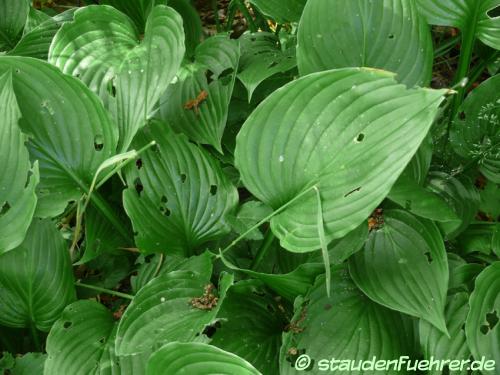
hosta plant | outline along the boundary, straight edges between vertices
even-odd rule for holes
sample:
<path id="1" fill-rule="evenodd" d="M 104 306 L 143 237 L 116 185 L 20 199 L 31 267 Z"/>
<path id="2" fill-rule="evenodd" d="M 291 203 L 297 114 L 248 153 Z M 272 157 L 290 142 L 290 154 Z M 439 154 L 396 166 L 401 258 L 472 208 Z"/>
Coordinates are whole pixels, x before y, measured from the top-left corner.
<path id="1" fill-rule="evenodd" d="M 232 0 L 228 2 L 179 0 L 28 1 L 0 0 L 0 373 L 44 375 L 131 374 L 295 374 L 301 371 L 351 373 L 349 367 L 333 367 L 333 360 L 443 360 L 445 365 L 420 371 L 432 374 L 465 373 L 500 374 L 500 0 Z M 413 372 L 406 366 L 386 369 L 384 373 Z M 455 361 L 483 366 L 456 368 Z M 354 373 L 373 373 L 365 367 Z"/>

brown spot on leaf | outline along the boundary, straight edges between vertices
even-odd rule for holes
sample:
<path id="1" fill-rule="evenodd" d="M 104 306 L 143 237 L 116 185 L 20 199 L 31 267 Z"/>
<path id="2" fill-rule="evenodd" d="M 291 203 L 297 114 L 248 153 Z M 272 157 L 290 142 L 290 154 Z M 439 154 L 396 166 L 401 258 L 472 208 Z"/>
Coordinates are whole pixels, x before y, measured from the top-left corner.
<path id="1" fill-rule="evenodd" d="M 190 303 L 195 308 L 202 310 L 211 310 L 216 307 L 218 302 L 218 298 L 214 292 L 216 287 L 210 283 L 205 286 L 203 296 L 193 298 Z"/>

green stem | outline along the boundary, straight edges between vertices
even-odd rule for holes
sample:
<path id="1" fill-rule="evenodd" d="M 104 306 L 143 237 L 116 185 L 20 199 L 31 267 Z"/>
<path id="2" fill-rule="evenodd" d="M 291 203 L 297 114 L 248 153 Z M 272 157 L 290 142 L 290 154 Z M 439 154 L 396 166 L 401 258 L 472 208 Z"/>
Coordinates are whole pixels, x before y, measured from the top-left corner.
<path id="1" fill-rule="evenodd" d="M 263 224 L 267 222 L 273 217 L 280 213 L 293 204 L 308 193 L 317 187 L 313 185 L 300 193 L 292 199 L 264 218 L 246 231 L 230 243 L 227 247 L 220 251 L 221 254 L 225 254 L 229 250 L 242 240 L 250 233 L 257 228 Z M 215 258 L 222 258 L 219 253 Z"/>
<path id="2" fill-rule="evenodd" d="M 39 335 L 34 323 L 32 322 L 30 325 L 30 330 L 34 345 L 37 352 L 41 352 L 42 351 Z"/>
<path id="3" fill-rule="evenodd" d="M 449 52 L 459 41 L 461 37 L 462 36 L 458 35 L 454 37 L 453 37 L 445 42 L 435 49 L 434 59 L 442 56 Z"/>
<path id="4" fill-rule="evenodd" d="M 500 51 L 496 51 L 487 59 L 482 60 L 474 69 L 470 74 L 471 78 L 466 87 L 466 91 L 470 89 L 472 87 L 473 83 L 477 81 L 483 72 L 488 66 L 490 64 L 494 62 L 500 55 Z"/>
<path id="5" fill-rule="evenodd" d="M 211 0 L 212 6 L 212 10 L 214 14 L 214 17 L 216 25 L 217 32 L 221 33 L 221 25 L 219 17 L 219 11 L 217 3 L 217 0 Z"/>
<path id="6" fill-rule="evenodd" d="M 274 241 L 275 237 L 270 228 L 267 231 L 262 244 L 257 253 L 252 263 L 251 268 L 253 270 L 257 270 L 260 265 L 262 261 L 266 256 L 271 246 Z"/>
<path id="7" fill-rule="evenodd" d="M 80 287 L 97 291 L 111 295 L 112 295 L 126 299 L 133 300 L 134 296 L 129 294 L 123 293 L 116 291 L 92 285 L 85 284 L 80 282 L 75 282 L 76 286 Z"/>
<path id="8" fill-rule="evenodd" d="M 235 15 L 237 8 L 237 7 L 235 4 L 234 0 L 229 4 L 228 8 L 228 12 L 226 26 L 226 32 L 230 32 L 232 29 Z"/>
<path id="9" fill-rule="evenodd" d="M 254 33 L 258 31 L 255 23 L 243 0 L 237 0 L 237 4 L 240 11 L 243 15 L 246 20 L 247 20 L 249 28 L 252 33 Z"/>

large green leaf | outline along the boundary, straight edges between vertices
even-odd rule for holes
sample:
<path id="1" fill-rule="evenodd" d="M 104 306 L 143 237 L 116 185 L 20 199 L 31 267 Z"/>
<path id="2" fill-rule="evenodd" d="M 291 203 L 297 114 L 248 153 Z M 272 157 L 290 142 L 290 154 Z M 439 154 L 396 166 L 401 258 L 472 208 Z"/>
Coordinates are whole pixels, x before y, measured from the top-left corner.
<path id="1" fill-rule="evenodd" d="M 42 353 L 27 353 L 22 356 L 16 358 L 15 367 L 11 370 L 10 375 L 42 375 L 43 373 L 44 365 L 47 355 Z"/>
<path id="2" fill-rule="evenodd" d="M 320 276 L 310 291 L 306 296 L 303 304 L 296 304 L 296 309 L 289 332 L 285 333 L 280 358 L 280 375 L 297 374 L 297 370 L 293 367 L 297 361 L 299 365 L 306 367 L 302 361 L 307 358 L 296 355 L 307 355 L 311 361 L 311 373 L 319 373 L 319 360 L 326 359 L 329 367 L 330 357 L 339 360 L 348 359 L 353 361 L 368 360 L 375 356 L 379 359 L 395 359 L 402 355 L 410 355 L 413 349 L 411 324 L 400 314 L 385 308 L 371 301 L 362 294 L 350 280 L 347 270 L 342 266 L 337 266 L 332 269 L 331 297 L 327 297 L 325 287 L 325 276 Z M 353 373 L 339 367 L 335 372 L 339 374 L 349 374 Z M 388 369 L 387 374 L 398 373 Z"/>
<path id="3" fill-rule="evenodd" d="M 64 23 L 72 20 L 75 9 L 70 9 L 62 13 L 58 14 L 51 18 L 50 17 L 26 32 L 26 28 L 23 36 L 12 50 L 7 53 L 7 55 L 32 57 L 44 60 L 48 60 L 49 49 L 53 39 L 57 32 Z"/>
<path id="4" fill-rule="evenodd" d="M 210 343 L 245 359 L 251 363 L 264 374 L 278 374 L 278 358 L 281 345 L 281 338 L 283 330 L 287 323 L 282 306 L 263 288 L 263 284 L 256 280 L 245 280 L 234 285 L 230 288 L 217 317 L 221 320 L 221 326 L 217 329 Z"/>
<path id="5" fill-rule="evenodd" d="M 444 26 L 456 27 L 462 30 L 472 30 L 472 34 L 488 45 L 496 49 L 500 49 L 500 18 L 493 15 L 492 10 L 500 6 L 500 0 L 418 0 L 417 1 L 420 10 L 430 24 Z"/>
<path id="6" fill-rule="evenodd" d="M 185 52 L 182 19 L 173 9 L 163 6 L 158 6 L 153 9 L 148 20 L 143 40 L 129 17 L 110 6 L 89 6 L 75 12 L 73 22 L 67 23 L 56 34 L 49 53 L 49 62 L 57 66 L 64 72 L 78 77 L 103 99 L 105 104 L 115 116 L 120 132 L 119 149 L 123 151 L 127 149 L 138 129 L 143 126 L 158 100 L 177 72 Z"/>
<path id="7" fill-rule="evenodd" d="M 54 325 L 47 338 L 46 350 L 48 354 L 48 358 L 45 363 L 44 375 L 59 374 L 84 375 L 114 375 L 118 374 L 127 375 L 137 375 L 144 374 L 147 356 L 116 357 L 114 350 L 115 337 L 117 324 L 108 310 L 102 305 L 96 302 L 88 300 L 80 300 L 66 307 L 60 318 Z"/>
<path id="8" fill-rule="evenodd" d="M 221 141 L 227 121 L 228 109 L 234 85 L 239 59 L 239 45 L 237 41 L 231 40 L 228 36 L 220 34 L 206 40 L 196 48 L 194 62 L 186 65 L 181 69 L 175 82 L 170 85 L 162 97 L 159 114 L 160 118 L 166 121 L 175 131 L 185 133 L 190 139 L 199 143 L 211 145 L 221 152 Z"/>
<path id="9" fill-rule="evenodd" d="M 409 86 L 429 84 L 433 60 L 433 51 L 430 31 L 424 19 L 419 15 L 415 0 L 309 0 L 306 6 L 299 26 L 297 55 L 299 70 L 302 75 L 334 68 L 365 66 L 383 69 L 397 73 L 399 81 Z"/>
<path id="10" fill-rule="evenodd" d="M 224 218 L 236 205 L 238 198 L 237 191 L 222 172 L 217 162 L 208 154 L 188 141 L 184 135 L 176 134 L 162 123 L 154 122 L 139 135 L 137 141 L 141 145 L 152 140 L 156 141 L 156 148 L 148 150 L 141 155 L 140 161 L 126 170 L 128 188 L 124 192 L 124 207 L 132 222 L 136 233 L 136 244 L 142 250 L 148 252 L 164 252 L 188 255 L 199 245 L 228 232 L 229 227 Z"/>
<path id="11" fill-rule="evenodd" d="M 477 161 L 481 172 L 489 179 L 495 183 L 500 183 L 500 75 L 497 75 L 484 82 L 471 93 L 467 98 L 460 109 L 455 120 L 452 125 L 450 135 L 450 141 L 453 148 L 456 153 L 465 158 Z"/>
<path id="12" fill-rule="evenodd" d="M 78 199 L 88 190 L 95 173 L 102 162 L 115 153 L 117 140 L 117 131 L 100 100 L 79 81 L 62 73 L 56 68 L 44 62 L 31 58 L 2 56 L 0 60 L 0 74 L 6 71 L 13 71 L 13 87 L 22 116 L 20 122 L 21 129 L 29 136 L 28 149 L 32 159 L 39 161 L 41 179 L 37 188 L 38 198 L 37 215 L 44 217 L 56 216 L 62 212 L 69 201 Z"/>
<path id="13" fill-rule="evenodd" d="M 3 167 L 3 171 L 0 177 L 0 255 L 20 245 L 31 222 L 35 209 L 37 200 L 35 190 L 39 177 L 37 164 L 32 168 L 29 159 L 28 151 L 24 144 L 25 138 L 17 124 L 21 116 L 13 89 L 11 71 L 0 75 L 0 163 Z"/>
<path id="14" fill-rule="evenodd" d="M 475 288 L 470 298 L 470 310 L 465 325 L 465 329 L 468 345 L 475 359 L 479 360 L 484 356 L 488 360 L 494 360 L 498 366 L 500 362 L 500 326 L 499 322 L 500 316 L 500 262 L 495 262 L 480 273 L 476 280 Z M 497 372 L 493 371 L 482 371 L 486 374 L 498 374 L 498 367 Z"/>
<path id="15" fill-rule="evenodd" d="M 200 335 L 205 327 L 214 321 L 227 290 L 232 282 L 232 275 L 226 274 L 220 279 L 218 302 L 211 308 L 204 309 L 195 306 L 194 299 L 207 294 L 207 286 L 210 282 L 212 267 L 210 256 L 206 253 L 194 259 L 189 269 L 170 272 L 153 279 L 137 293 L 134 299 L 125 312 L 119 324 L 116 339 L 116 351 L 118 355 L 132 355 L 156 349 L 159 345 L 174 341 L 188 342 L 193 340 Z"/>
<path id="16" fill-rule="evenodd" d="M 419 332 L 420 343 L 424 354 L 425 359 L 445 360 L 449 359 L 460 360 L 466 360 L 471 356 L 466 341 L 465 332 L 463 328 L 466 317 L 469 310 L 468 303 L 468 293 L 458 293 L 448 297 L 445 312 L 446 321 L 450 337 L 448 337 L 429 323 L 420 319 Z M 433 368 L 428 374 L 441 374 L 442 372 Z"/>
<path id="17" fill-rule="evenodd" d="M 274 19 L 279 22 L 294 22 L 299 21 L 304 7 L 306 3 L 306 0 L 289 0 L 285 1 L 277 0 L 250 0 L 250 2 L 260 10 L 264 14 Z"/>
<path id="18" fill-rule="evenodd" d="M 153 375 L 189 374 L 204 375 L 210 375 L 214 374 L 227 375 L 260 375 L 260 373 L 249 363 L 236 355 L 207 344 L 199 343 L 187 343 L 173 342 L 164 346 L 153 354 L 148 361 L 146 375 Z"/>
<path id="19" fill-rule="evenodd" d="M 10 49 L 14 46 L 24 27 L 28 17 L 29 11 L 29 2 L 26 0 L 0 0 L 0 52 L 6 50 Z"/>
<path id="20" fill-rule="evenodd" d="M 361 290 L 374 301 L 395 310 L 427 320 L 443 332 L 447 332 L 444 316 L 444 311 L 449 274 L 446 253 L 442 237 L 437 227 L 429 220 L 419 219 L 404 211 L 396 210 L 384 211 L 383 218 L 384 223 L 382 228 L 372 231 L 365 245 L 364 249 L 350 258 L 349 267 L 353 279 Z"/>
<path id="21" fill-rule="evenodd" d="M 10 327 L 25 327 L 32 326 L 44 331 L 48 331 L 54 321 L 58 318 L 65 306 L 75 299 L 72 269 L 67 248 L 65 242 L 50 220 L 42 221 L 35 219 L 28 231 L 24 241 L 19 247 L 12 251 L 0 256 L 0 323 Z"/>
<path id="22" fill-rule="evenodd" d="M 257 198 L 276 209 L 295 200 L 290 206 L 271 220 L 271 227 L 285 249 L 300 252 L 320 249 L 317 224 L 317 199 L 312 187 L 317 186 L 321 194 L 326 240 L 340 238 L 361 224 L 386 196 L 394 182 L 409 162 L 428 132 L 445 92 L 425 89 L 408 89 L 396 83 L 392 73 L 364 68 L 351 68 L 317 73 L 296 80 L 273 93 L 252 113 L 238 134 L 235 161 L 245 185 Z"/>
<path id="23" fill-rule="evenodd" d="M 241 54 L 238 77 L 248 91 L 249 103 L 255 90 L 266 79 L 276 74 L 289 71 L 296 67 L 295 46 L 283 51 L 281 50 L 278 37 L 271 33 L 263 32 L 245 34 L 240 38 Z"/>

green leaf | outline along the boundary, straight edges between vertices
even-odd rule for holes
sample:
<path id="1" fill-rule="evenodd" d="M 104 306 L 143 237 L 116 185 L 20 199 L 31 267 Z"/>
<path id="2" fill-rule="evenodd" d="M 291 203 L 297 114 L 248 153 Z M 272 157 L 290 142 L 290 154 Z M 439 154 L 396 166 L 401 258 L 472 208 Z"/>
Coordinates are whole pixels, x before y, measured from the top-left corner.
<path id="1" fill-rule="evenodd" d="M 361 293 L 352 282 L 344 266 L 336 266 L 332 268 L 331 297 L 327 297 L 324 285 L 326 277 L 320 276 L 305 298 L 303 304 L 296 303 L 296 310 L 288 332 L 284 334 L 284 343 L 281 350 L 280 359 L 280 374 L 285 375 L 298 373 L 294 366 L 298 355 L 306 354 L 311 360 L 311 373 L 316 373 L 319 368 L 318 360 L 334 358 L 339 360 L 346 359 L 357 361 L 370 359 L 375 356 L 379 359 L 395 359 L 402 355 L 411 355 L 413 338 L 411 323 L 399 313 L 392 311 L 372 302 Z M 340 367 L 335 373 L 344 374 L 352 374 Z M 386 374 L 398 373 L 390 370 Z"/>
<path id="2" fill-rule="evenodd" d="M 41 180 L 37 188 L 38 202 L 36 214 L 41 217 L 52 217 L 62 213 L 68 201 L 80 199 L 82 195 L 88 188 L 100 164 L 115 153 L 117 138 L 116 129 L 97 96 L 92 93 L 79 81 L 62 73 L 56 68 L 42 61 L 23 57 L 10 57 L 2 56 L 0 60 L 0 74 L 6 71 L 12 71 L 14 90 L 22 116 L 20 123 L 22 131 L 29 136 L 28 148 L 32 160 L 39 160 Z"/>
<path id="3" fill-rule="evenodd" d="M 29 3 L 25 0 L 0 0 L 0 52 L 7 50 L 12 48 L 23 30 L 29 14 Z"/>
<path id="4" fill-rule="evenodd" d="M 421 145 L 401 176 L 401 178 L 410 178 L 416 182 L 420 186 L 424 186 L 429 171 L 432 158 L 433 154 L 433 140 L 431 134 L 429 134 L 424 140 Z"/>
<path id="5" fill-rule="evenodd" d="M 221 141 L 227 121 L 228 109 L 235 81 L 239 58 L 239 43 L 225 35 L 220 34 L 206 40 L 195 49 L 195 62 L 186 65 L 180 70 L 176 80 L 166 90 L 160 101 L 159 117 L 167 122 L 175 131 L 184 133 L 192 140 L 199 143 L 211 145 L 221 153 Z"/>
<path id="6" fill-rule="evenodd" d="M 497 196 L 500 196 L 500 184 L 486 183 L 486 185 L 480 192 L 480 200 L 481 200 L 479 209 L 484 213 L 487 217 L 500 222 L 500 201 Z"/>
<path id="7" fill-rule="evenodd" d="M 212 338 L 211 344 L 235 354 L 245 359 L 251 363 L 264 374 L 278 374 L 278 357 L 281 344 L 281 338 L 282 332 L 287 323 L 284 313 L 284 307 L 265 291 L 262 283 L 256 280 L 245 280 L 231 286 L 217 316 L 221 321 L 221 327 L 217 328 Z"/>
<path id="8" fill-rule="evenodd" d="M 66 73 L 78 77 L 89 87 L 101 97 L 109 110 L 113 113 L 118 124 L 120 139 L 118 147 L 121 152 L 126 151 L 137 131 L 143 126 L 158 100 L 177 72 L 179 68 L 185 52 L 182 19 L 173 9 L 163 6 L 156 6 L 151 12 L 142 41 L 138 31 L 127 16 L 108 6 L 89 6 L 75 12 L 74 21 L 66 24 L 56 34 L 49 53 L 49 61 Z"/>
<path id="9" fill-rule="evenodd" d="M 438 1 L 430 0 L 417 0 L 418 5 L 422 14 L 427 18 L 428 23 L 435 25 L 454 27 L 461 29 L 462 31 L 471 29 L 474 35 L 484 43 L 495 49 L 500 49 L 500 18 L 493 16 L 490 12 L 500 5 L 499 0 L 476 0 L 472 1 L 468 0 L 442 0 Z"/>
<path id="10" fill-rule="evenodd" d="M 243 359 L 233 354 L 207 344 L 199 343 L 189 343 L 173 342 L 164 346 L 153 354 L 148 361 L 146 375 L 171 374 L 195 374 L 199 375 L 222 374 L 255 375 L 261 374 L 249 363 Z"/>
<path id="11" fill-rule="evenodd" d="M 11 72 L 7 72 L 0 76 L 0 116 L 1 120 L 0 125 L 0 163 L 3 167 L 3 171 L 0 177 L 0 255 L 16 247 L 21 244 L 31 222 L 36 206 L 37 200 L 35 189 L 39 181 L 38 164 L 31 165 L 28 152 L 24 144 L 25 138 L 17 124 L 21 116 L 13 89 Z"/>
<path id="12" fill-rule="evenodd" d="M 395 210 L 384 211 L 383 217 L 384 223 L 382 228 L 372 231 L 365 245 L 364 249 L 350 258 L 349 267 L 353 279 L 360 289 L 374 301 L 392 309 L 426 320 L 443 332 L 447 333 L 444 317 L 444 311 L 449 274 L 446 253 L 442 237 L 437 227 L 430 220 L 418 219 L 405 211 Z"/>
<path id="13" fill-rule="evenodd" d="M 455 152 L 466 159 L 476 161 L 479 165 L 479 169 L 487 178 L 495 183 L 500 183 L 500 92 L 500 74 L 485 81 L 470 94 L 462 105 L 451 127 L 450 136 L 450 142 Z"/>
<path id="14" fill-rule="evenodd" d="M 143 356 L 117 357 L 114 352 L 115 335 L 117 326 L 110 312 L 102 305 L 96 302 L 88 300 L 80 300 L 66 307 L 60 319 L 55 323 L 48 336 L 46 347 L 48 358 L 45 363 L 45 374 L 70 374 L 74 375 L 107 374 L 139 375 L 144 373 L 147 357 Z"/>
<path id="15" fill-rule="evenodd" d="M 188 141 L 184 135 L 176 134 L 161 122 L 154 122 L 137 136 L 137 144 L 146 144 L 152 140 L 156 141 L 156 148 L 150 149 L 143 153 L 139 162 L 125 170 L 128 187 L 123 194 L 124 207 L 131 220 L 137 234 L 136 243 L 141 250 L 148 252 L 168 252 L 169 254 L 190 255 L 196 247 L 207 241 L 217 238 L 230 230 L 224 218 L 236 205 L 238 198 L 237 191 L 222 172 L 217 162 L 208 154 Z"/>
<path id="16" fill-rule="evenodd" d="M 250 103 L 254 91 L 264 80 L 276 74 L 287 72 L 296 67 L 295 46 L 283 51 L 279 48 L 279 39 L 275 34 L 264 32 L 244 34 L 240 39 L 241 54 L 238 77 L 248 91 L 248 98 Z"/>
<path id="17" fill-rule="evenodd" d="M 467 228 L 476 215 L 480 201 L 480 197 L 478 192 L 469 178 L 465 176 L 455 177 L 442 172 L 431 172 L 429 175 L 429 180 L 426 188 L 430 191 L 439 195 L 454 210 L 456 215 L 461 219 L 461 222 L 452 221 L 446 222 L 439 222 L 438 225 L 445 234 L 447 239 L 451 239 L 455 237 Z"/>
<path id="18" fill-rule="evenodd" d="M 131 18 L 140 31 L 142 31 L 145 29 L 148 18 L 152 10 L 155 5 L 166 5 L 167 1 L 165 0 L 104 0 L 100 3 L 111 5 L 127 15 L 127 16 Z"/>
<path id="19" fill-rule="evenodd" d="M 297 22 L 300 18 L 303 10 L 307 0 L 290 0 L 286 1 L 274 0 L 250 0 L 250 3 L 256 6 L 261 12 L 267 16 L 272 18 L 281 23 L 292 22 Z"/>
<path id="20" fill-rule="evenodd" d="M 296 80 L 273 93 L 251 114 L 238 135 L 234 162 L 240 171 L 243 183 L 258 199 L 276 209 L 303 195 L 271 220 L 271 227 L 285 249 L 297 252 L 311 251 L 320 248 L 316 218 L 317 204 L 312 187 L 317 186 L 321 192 L 326 241 L 342 237 L 362 223 L 386 196 L 399 175 L 410 161 L 429 130 L 445 92 L 423 89 L 408 89 L 396 83 L 391 73 L 366 68 L 353 68 L 316 73 Z"/>
<path id="21" fill-rule="evenodd" d="M 480 222 L 472 224 L 463 232 L 458 236 L 457 240 L 460 248 L 463 253 L 468 254 L 476 252 L 479 252 L 487 255 L 493 253 L 500 251 L 500 223 L 496 222 Z"/>
<path id="22" fill-rule="evenodd" d="M 43 60 L 47 60 L 48 58 L 49 49 L 53 39 L 57 32 L 64 23 L 72 20 L 75 9 L 70 9 L 64 12 L 47 19 L 26 32 L 16 45 L 7 55 L 31 57 Z"/>
<path id="23" fill-rule="evenodd" d="M 16 358 L 15 367 L 11 370 L 10 375 L 43 375 L 44 364 L 48 355 L 41 353 L 27 353 L 22 356 Z"/>
<path id="24" fill-rule="evenodd" d="M 470 351 L 466 342 L 465 332 L 463 326 L 469 310 L 468 303 L 468 293 L 457 293 L 448 297 L 445 312 L 446 323 L 450 336 L 448 337 L 430 324 L 424 320 L 420 320 L 419 329 L 419 334 L 420 342 L 425 359 L 444 360 L 450 359 L 457 360 L 467 360 L 470 356 Z M 434 368 L 428 374 L 441 374 L 442 372 Z"/>
<path id="25" fill-rule="evenodd" d="M 168 5 L 178 12 L 182 16 L 185 35 L 186 55 L 190 57 L 194 55 L 196 47 L 199 45 L 203 37 L 203 29 L 201 20 L 197 10 L 190 0 L 169 0 Z"/>
<path id="26" fill-rule="evenodd" d="M 194 298 L 202 297 L 207 291 L 207 286 L 210 282 L 212 267 L 210 256 L 207 252 L 197 258 L 194 258 L 189 270 L 174 271 L 157 277 L 152 280 L 138 292 L 123 315 L 118 327 L 116 342 L 116 354 L 121 355 L 132 355 L 151 350 L 170 341 L 180 341 L 185 342 L 192 341 L 201 334 L 204 328 L 214 321 L 227 290 L 232 283 L 232 275 L 226 274 L 220 279 L 218 300 L 214 308 L 204 310 L 195 306 Z"/>
<path id="27" fill-rule="evenodd" d="M 261 202 L 255 201 L 249 201 L 242 204 L 235 215 L 228 215 L 227 219 L 234 231 L 240 235 L 244 233 L 264 218 L 272 213 L 272 209 Z M 250 240 L 262 240 L 264 237 L 257 227 L 256 229 L 245 236 L 245 239 Z"/>
<path id="28" fill-rule="evenodd" d="M 433 51 L 430 30 L 423 18 L 419 15 L 415 0 L 408 0 L 393 2 L 382 0 L 367 1 L 363 0 L 346 1 L 342 0 L 309 0 L 305 8 L 299 26 L 297 55 L 299 70 L 302 75 L 329 69 L 360 66 L 378 68 L 397 73 L 399 81 L 409 86 L 424 86 L 430 82 L 433 59 Z"/>
<path id="29" fill-rule="evenodd" d="M 54 321 L 58 319 L 64 307 L 75 299 L 72 269 L 66 244 L 50 220 L 34 220 L 27 233 L 25 240 L 19 247 L 12 251 L 0 256 L 0 323 L 10 327 L 26 327 L 33 326 L 43 331 L 48 331 Z"/>
<path id="30" fill-rule="evenodd" d="M 499 322 L 500 314 L 500 262 L 496 262 L 488 267 L 477 277 L 474 290 L 470 297 L 470 310 L 465 325 L 465 329 L 468 345 L 475 359 L 480 359 L 484 356 L 488 360 L 494 360 L 497 364 L 500 363 L 500 353 L 499 349 L 500 337 L 500 326 Z M 494 371 L 482 371 L 486 374 L 494 374 Z"/>

